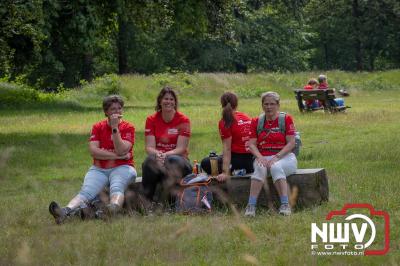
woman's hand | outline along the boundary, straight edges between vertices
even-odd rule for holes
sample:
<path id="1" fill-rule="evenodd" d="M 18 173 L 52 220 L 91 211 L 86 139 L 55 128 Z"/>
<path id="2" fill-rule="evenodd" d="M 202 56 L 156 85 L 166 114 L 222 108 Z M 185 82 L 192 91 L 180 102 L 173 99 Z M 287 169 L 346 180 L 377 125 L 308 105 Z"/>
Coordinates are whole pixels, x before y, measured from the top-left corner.
<path id="1" fill-rule="evenodd" d="M 216 178 L 219 182 L 225 182 L 228 178 L 229 180 L 229 176 L 227 174 L 223 173 L 219 174 Z"/>
<path id="2" fill-rule="evenodd" d="M 121 156 L 118 156 L 118 159 L 123 160 L 127 160 L 131 159 L 132 155 L 131 157 L 131 152 L 130 154 L 129 152 Z"/>
<path id="3" fill-rule="evenodd" d="M 279 158 L 276 156 L 275 156 L 271 158 L 267 163 L 266 167 L 269 169 L 273 166 L 272 165 L 278 161 L 279 161 Z"/>
<path id="4" fill-rule="evenodd" d="M 266 168 L 270 169 L 272 165 L 278 161 L 279 161 L 279 158 L 276 156 L 273 157 L 269 160 L 265 159 L 267 158 L 262 157 L 256 158 L 256 162 L 262 167 L 268 167 Z"/>
<path id="5" fill-rule="evenodd" d="M 256 160 L 257 164 L 262 167 L 267 167 L 268 163 L 268 160 L 266 158 L 262 157 L 257 157 Z"/>
<path id="6" fill-rule="evenodd" d="M 118 130 L 118 124 L 119 126 L 120 118 L 123 116 L 119 114 L 111 114 L 109 117 L 109 121 L 111 128 L 117 128 Z"/>
<path id="7" fill-rule="evenodd" d="M 156 155 L 156 159 L 158 163 L 159 162 L 162 166 L 164 164 L 166 156 L 166 154 L 160 151 L 157 151 Z"/>

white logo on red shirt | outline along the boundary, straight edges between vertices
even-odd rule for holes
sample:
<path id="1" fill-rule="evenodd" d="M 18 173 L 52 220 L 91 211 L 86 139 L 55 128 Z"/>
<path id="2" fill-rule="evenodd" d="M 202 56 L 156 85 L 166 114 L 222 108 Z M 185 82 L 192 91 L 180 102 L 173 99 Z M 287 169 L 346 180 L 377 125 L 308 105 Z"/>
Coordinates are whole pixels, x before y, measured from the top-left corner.
<path id="1" fill-rule="evenodd" d="M 170 128 L 169 130 L 168 128 L 168 134 L 171 135 L 177 135 L 178 133 L 178 129 L 174 128 Z"/>
<path id="2" fill-rule="evenodd" d="M 238 123 L 239 127 L 241 125 L 247 124 L 251 124 L 251 121 L 250 120 L 248 121 L 239 120 Z"/>

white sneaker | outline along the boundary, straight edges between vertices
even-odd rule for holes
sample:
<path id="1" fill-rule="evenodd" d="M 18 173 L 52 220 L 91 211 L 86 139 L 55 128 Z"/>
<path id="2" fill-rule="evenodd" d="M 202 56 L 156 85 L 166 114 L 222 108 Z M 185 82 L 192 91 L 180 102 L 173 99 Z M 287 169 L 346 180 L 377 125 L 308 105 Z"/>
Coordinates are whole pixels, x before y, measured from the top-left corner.
<path id="1" fill-rule="evenodd" d="M 253 205 L 248 204 L 246 207 L 244 216 L 247 217 L 255 217 L 256 207 Z"/>
<path id="2" fill-rule="evenodd" d="M 286 216 L 292 215 L 291 214 L 291 209 L 289 205 L 287 204 L 282 204 L 279 209 L 279 214 Z"/>

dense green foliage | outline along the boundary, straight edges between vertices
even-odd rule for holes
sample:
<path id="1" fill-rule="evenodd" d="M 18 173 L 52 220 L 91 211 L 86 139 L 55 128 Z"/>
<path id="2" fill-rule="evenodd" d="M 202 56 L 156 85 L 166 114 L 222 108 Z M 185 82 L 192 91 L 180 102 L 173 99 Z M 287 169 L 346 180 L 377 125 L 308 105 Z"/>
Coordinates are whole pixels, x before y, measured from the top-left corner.
<path id="1" fill-rule="evenodd" d="M 111 1 L 97 0 L 64 1 L 52 0 L 17 1 L 5 0 L 0 2 L 0 76 L 12 81 L 17 79 L 37 88 L 55 90 L 59 87 L 74 87 L 82 80 L 91 80 L 97 76 L 113 73 L 135 73 L 148 74 L 172 71 L 227 72 L 291 71 L 319 69 L 367 70 L 400 68 L 400 3 L 395 0 L 342 0 L 338 1 L 328 0 L 190 0 Z"/>
<path id="2" fill-rule="evenodd" d="M 250 74 L 174 74 L 105 76 L 83 85 L 81 89 L 64 91 L 58 94 L 46 94 L 55 101 L 44 100 L 32 108 L 33 104 L 10 106 L 0 110 L 0 246 L 0 265 L 397 265 L 400 260 L 400 219 L 399 198 L 400 120 L 400 70 L 369 73 L 353 73 L 338 71 L 327 72 L 330 84 L 337 88 L 345 86 L 352 95 L 344 100 L 352 107 L 347 113 L 331 115 L 320 112 L 299 114 L 292 89 L 320 72 L 307 72 L 291 74 L 274 73 Z M 224 90 L 236 91 L 240 96 L 238 109 L 256 117 L 261 111 L 260 92 L 273 89 L 282 95 L 281 110 L 293 115 L 297 128 L 302 134 L 303 145 L 299 159 L 299 168 L 325 168 L 329 178 L 330 200 L 322 205 L 295 212 L 290 218 L 272 215 L 261 208 L 255 220 L 233 215 L 227 208 L 205 216 L 164 215 L 151 217 L 136 215 L 117 218 L 108 223 L 98 220 L 81 222 L 78 218 L 60 226 L 56 225 L 47 210 L 50 201 L 55 200 L 64 205 L 77 193 L 91 161 L 87 146 L 92 124 L 104 118 L 101 106 L 101 98 L 111 90 L 120 92 L 126 100 L 123 117 L 136 127 L 135 160 L 139 176 L 144 158 L 144 129 L 146 117 L 153 112 L 157 94 L 164 84 L 175 86 L 179 92 L 179 109 L 192 120 L 192 133 L 189 146 L 191 160 L 203 158 L 211 150 L 222 151 L 217 125 L 221 115 L 219 98 Z M 370 203 L 378 210 L 387 211 L 390 215 L 390 252 L 383 256 L 311 256 L 310 251 L 310 223 L 323 223 L 329 211 L 341 209 L 345 203 Z M 23 87 L 2 83 L 2 87 L 14 90 L 13 98 L 25 91 Z M 37 91 L 35 95 L 29 99 L 34 103 L 42 96 Z M 75 102 L 79 108 L 67 107 L 70 102 Z M 377 241 L 383 241 L 383 235 L 377 234 Z M 254 232 L 255 240 L 249 237 L 249 232 Z"/>

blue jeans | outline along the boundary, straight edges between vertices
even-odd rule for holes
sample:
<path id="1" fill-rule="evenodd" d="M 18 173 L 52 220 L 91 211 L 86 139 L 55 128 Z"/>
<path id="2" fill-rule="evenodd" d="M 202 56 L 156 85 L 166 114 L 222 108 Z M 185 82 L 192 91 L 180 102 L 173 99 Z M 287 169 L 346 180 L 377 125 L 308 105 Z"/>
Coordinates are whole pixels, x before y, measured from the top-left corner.
<path id="1" fill-rule="evenodd" d="M 93 200 L 106 186 L 110 185 L 110 196 L 120 194 L 124 195 L 125 190 L 130 183 L 134 181 L 137 175 L 135 168 L 129 165 L 123 165 L 116 167 L 107 169 L 94 166 L 91 166 L 84 179 L 84 182 L 80 191 L 79 194 L 85 201 L 89 202 Z"/>

